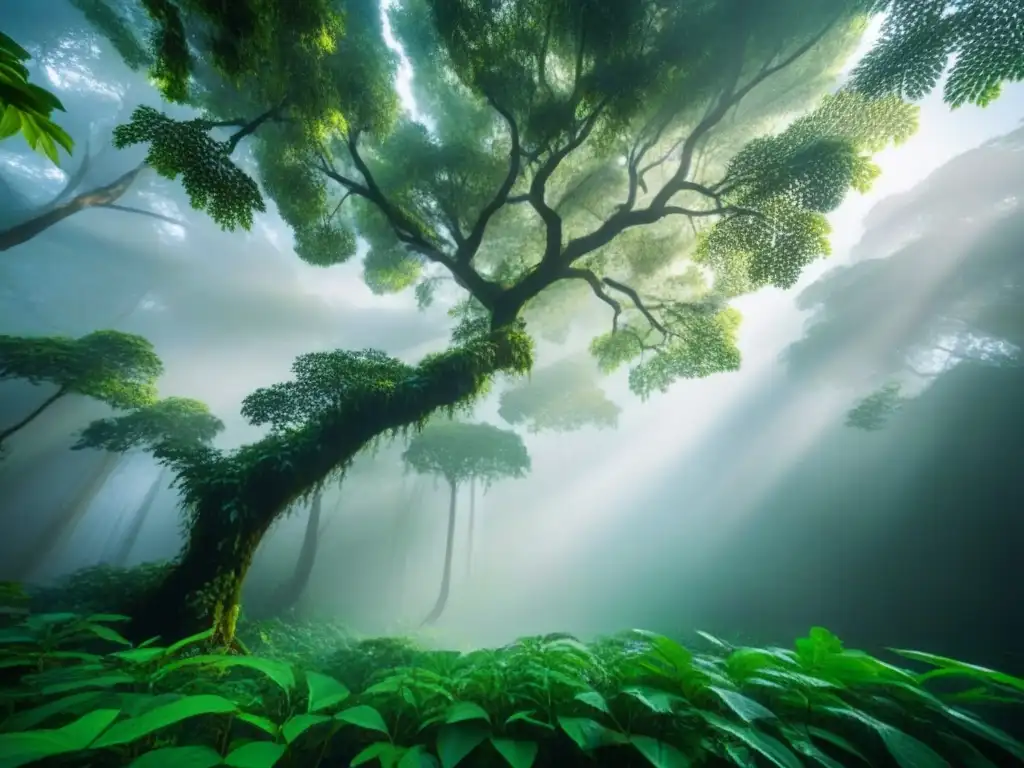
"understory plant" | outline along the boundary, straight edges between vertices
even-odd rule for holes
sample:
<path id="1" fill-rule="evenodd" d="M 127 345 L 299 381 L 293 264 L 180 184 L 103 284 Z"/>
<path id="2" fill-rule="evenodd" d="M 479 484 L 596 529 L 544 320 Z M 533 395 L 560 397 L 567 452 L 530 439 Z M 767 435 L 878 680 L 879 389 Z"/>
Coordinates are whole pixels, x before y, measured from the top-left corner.
<path id="1" fill-rule="evenodd" d="M 166 646 L 153 639 L 133 646 L 117 629 L 126 618 L 115 614 L 26 613 L 19 607 L 0 630 L 0 768 L 28 765 L 165 768 L 380 765 L 386 768 L 645 766 L 680 768 L 687 766 L 898 766 L 902 768 L 992 767 L 1024 764 L 1024 746 L 966 709 L 977 701 L 1024 705 L 1024 680 L 940 656 L 904 650 L 894 652 L 927 668 L 917 673 L 847 648 L 829 631 L 816 627 L 790 649 L 737 647 L 700 632 L 705 649 L 696 653 L 664 635 L 634 631 L 585 643 L 563 634 L 523 638 L 501 648 L 467 652 L 424 650 L 403 639 L 356 640 L 332 628 L 339 649 L 332 657 L 311 641 L 318 669 L 295 659 L 261 654 L 289 635 L 281 628 L 245 655 L 210 652 L 209 631 Z"/>

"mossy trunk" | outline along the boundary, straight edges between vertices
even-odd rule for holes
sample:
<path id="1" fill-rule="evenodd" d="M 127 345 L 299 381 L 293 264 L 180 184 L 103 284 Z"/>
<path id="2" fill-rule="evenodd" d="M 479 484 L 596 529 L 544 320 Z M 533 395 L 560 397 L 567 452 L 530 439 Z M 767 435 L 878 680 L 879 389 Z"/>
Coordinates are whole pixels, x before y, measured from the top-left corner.
<path id="1" fill-rule="evenodd" d="M 160 488 L 164 484 L 166 476 L 166 469 L 162 468 L 154 480 L 140 504 L 130 519 L 127 530 L 121 539 L 110 559 L 110 563 L 117 567 L 124 567 L 128 560 L 152 508 Z"/>
<path id="2" fill-rule="evenodd" d="M 449 479 L 450 495 L 448 523 L 444 564 L 441 584 L 438 597 L 432 610 L 424 620 L 423 625 L 433 624 L 439 619 L 446 607 L 450 594 L 456 525 L 457 492 L 458 486 L 454 480 Z"/>
<path id="3" fill-rule="evenodd" d="M 303 541 L 295 569 L 292 575 L 279 589 L 271 602 L 272 607 L 271 612 L 275 615 L 287 612 L 296 606 L 308 586 L 317 556 L 322 512 L 322 493 L 318 492 L 313 496 L 306 525 Z"/>
<path id="4" fill-rule="evenodd" d="M 242 585 L 258 545 L 271 526 L 289 507 L 339 467 L 345 466 L 376 437 L 419 424 L 436 411 L 452 407 L 475 396 L 494 373 L 501 371 L 526 372 L 532 363 L 532 344 L 519 329 L 508 328 L 449 352 L 428 358 L 396 386 L 359 392 L 300 429 L 271 435 L 232 454 L 197 459 L 181 456 L 184 496 L 190 511 L 189 535 L 182 553 L 162 584 L 132 611 L 131 636 L 143 639 L 158 635 L 166 640 L 214 627 L 214 640 L 227 646 L 233 642 Z M 190 466 L 190 461 L 213 462 Z"/>

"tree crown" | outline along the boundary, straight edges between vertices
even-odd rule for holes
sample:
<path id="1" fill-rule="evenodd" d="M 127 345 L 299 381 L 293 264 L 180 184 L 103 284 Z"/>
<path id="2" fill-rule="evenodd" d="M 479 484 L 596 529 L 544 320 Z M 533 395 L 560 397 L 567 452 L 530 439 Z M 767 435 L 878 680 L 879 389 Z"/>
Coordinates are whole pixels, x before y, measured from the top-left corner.
<path id="1" fill-rule="evenodd" d="M 524 477 L 531 469 L 530 457 L 520 436 L 512 430 L 503 430 L 487 423 L 467 423 L 455 421 L 440 421 L 430 425 L 411 439 L 402 456 L 408 467 L 419 473 L 440 475 L 452 483 L 460 483 L 474 477 L 487 485 L 501 479 Z"/>
<path id="2" fill-rule="evenodd" d="M 82 430 L 77 441 L 72 447 L 77 450 L 91 448 L 121 453 L 137 448 L 153 450 L 158 446 L 170 443 L 186 446 L 208 444 L 225 428 L 222 421 L 210 413 L 208 407 L 200 401 L 188 398 L 168 397 L 119 416 L 95 420 Z"/>

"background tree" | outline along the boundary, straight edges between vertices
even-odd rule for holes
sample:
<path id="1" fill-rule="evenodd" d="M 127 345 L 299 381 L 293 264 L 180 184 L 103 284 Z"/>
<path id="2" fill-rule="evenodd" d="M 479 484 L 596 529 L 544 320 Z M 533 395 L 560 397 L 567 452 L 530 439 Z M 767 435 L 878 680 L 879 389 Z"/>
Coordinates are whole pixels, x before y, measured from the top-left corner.
<path id="1" fill-rule="evenodd" d="M 84 395 L 103 402 L 117 409 L 137 408 L 151 403 L 156 398 L 155 381 L 163 373 L 163 365 L 149 342 L 141 336 L 106 330 L 94 332 L 80 338 L 0 336 L 0 379 L 23 379 L 34 385 L 53 384 L 57 389 L 24 418 L 0 431 L 0 448 L 7 439 L 30 424 L 58 400 L 72 394 Z"/>
<path id="2" fill-rule="evenodd" d="M 84 428 L 73 446 L 73 450 L 95 449 L 121 455 L 137 450 L 151 450 L 157 444 L 175 444 L 183 446 L 208 446 L 224 428 L 223 422 L 211 414 L 205 404 L 196 400 L 177 397 L 169 397 L 122 415 L 96 420 Z M 111 564 L 121 567 L 126 563 L 151 510 L 159 490 L 166 482 L 166 469 L 161 467 L 138 507 L 129 518 L 127 527 L 110 558 Z"/>
<path id="3" fill-rule="evenodd" d="M 608 398 L 598 381 L 598 372 L 592 360 L 573 357 L 542 368 L 532 373 L 529 379 L 504 390 L 500 397 L 499 415 L 512 426 L 526 424 L 528 431 L 534 433 L 542 430 L 575 431 L 590 425 L 600 429 L 617 427 L 621 408 Z"/>
<path id="4" fill-rule="evenodd" d="M 530 458 L 519 434 L 483 423 L 477 424 L 450 421 L 432 424 L 412 438 L 402 457 L 411 470 L 421 474 L 431 474 L 443 478 L 449 486 L 449 511 L 443 574 L 437 601 L 423 624 L 434 623 L 442 615 L 450 593 L 456 522 L 456 505 L 459 486 L 469 480 L 477 480 L 487 485 L 501 479 L 523 477 L 530 469 Z M 467 561 L 472 555 L 474 520 L 470 517 Z"/>
<path id="5" fill-rule="evenodd" d="M 851 189 L 865 190 L 878 171 L 870 155 L 912 134 L 918 112 L 895 96 L 871 99 L 886 89 L 864 74 L 858 91 L 840 91 L 775 135 L 784 118 L 814 104 L 815 94 L 778 87 L 795 68 L 813 62 L 821 73 L 835 73 L 871 9 L 886 8 L 895 18 L 914 13 L 914 3 L 726 0 L 664 7 L 634 0 L 611 4 L 582 0 L 523 0 L 498 6 L 482 2 L 408 2 L 403 7 L 427 22 L 406 50 L 433 58 L 435 103 L 461 106 L 432 130 L 397 115 L 391 79 L 394 59 L 382 43 L 378 7 L 367 0 L 298 6 L 278 0 L 230 12 L 176 3 L 160 4 L 152 73 L 169 99 L 202 105 L 217 123 L 224 110 L 237 109 L 258 139 L 254 148 L 259 178 L 295 232 L 297 253 L 310 263 L 330 266 L 353 255 L 356 230 L 371 244 L 365 267 L 368 283 L 388 290 L 414 285 L 428 298 L 435 272 L 446 273 L 470 296 L 460 306 L 455 348 L 414 368 L 390 361 L 386 376 L 364 377 L 381 362 L 351 358 L 346 380 L 358 381 L 313 419 L 232 454 L 165 452 L 181 479 L 192 512 L 189 544 L 160 594 L 161 620 L 178 630 L 214 619 L 220 638 L 230 637 L 241 582 L 253 550 L 274 519 L 379 436 L 423 421 L 436 410 L 467 402 L 497 372 L 524 372 L 531 364 L 530 344 L 519 321 L 550 287 L 572 280 L 587 288 L 612 311 L 611 330 L 591 347 L 607 371 L 631 363 L 630 387 L 643 398 L 681 378 L 706 376 L 738 368 L 737 315 L 727 300 L 765 286 L 790 287 L 808 262 L 828 253 L 828 215 Z M 148 162 L 166 177 L 181 176 L 195 207 L 243 224 L 263 205 L 204 124 L 177 121 L 152 110 L 139 110 L 117 136 L 118 145 L 148 144 Z M 980 3 L 966 28 L 983 29 L 1014 14 L 1013 0 Z M 758 104 L 752 142 L 730 128 L 743 107 Z M 907 77 L 934 69 L 934 61 L 908 55 L 901 67 Z M 978 78 L 1012 77 L 999 58 Z M 885 43 L 913 54 L 920 37 Z M 707 145 L 721 135 L 723 149 L 704 163 Z M 638 262 L 657 280 L 639 281 Z M 680 230 L 697 246 L 682 248 Z"/>
<path id="6" fill-rule="evenodd" d="M 73 149 L 73 142 L 70 136 L 51 119 L 54 111 L 64 111 L 64 106 L 58 98 L 45 89 L 29 81 L 29 72 L 23 63 L 31 58 L 29 53 L 8 36 L 0 32 L 0 141 L 20 132 L 30 147 L 48 157 L 55 165 L 59 165 L 58 146 L 62 148 L 70 155 Z"/>

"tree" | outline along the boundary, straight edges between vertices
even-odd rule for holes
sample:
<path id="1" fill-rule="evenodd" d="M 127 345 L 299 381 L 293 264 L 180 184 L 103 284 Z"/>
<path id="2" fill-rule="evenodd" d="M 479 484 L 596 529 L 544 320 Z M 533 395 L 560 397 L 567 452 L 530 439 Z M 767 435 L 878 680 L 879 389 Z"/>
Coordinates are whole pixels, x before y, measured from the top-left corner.
<path id="1" fill-rule="evenodd" d="M 512 426 L 527 424 L 528 431 L 537 432 L 547 429 L 566 432 L 578 430 L 589 425 L 600 429 L 616 427 L 621 408 L 609 399 L 597 381 L 597 371 L 592 361 L 570 358 L 546 367 L 531 375 L 529 380 L 507 389 L 500 396 L 499 415 Z"/>
<path id="2" fill-rule="evenodd" d="M 30 54 L 9 37 L 0 31 L 0 141 L 20 132 L 32 150 L 41 152 L 55 164 L 59 166 L 58 145 L 70 155 L 74 144 L 70 136 L 51 119 L 54 111 L 65 111 L 63 104 L 52 93 L 29 81 L 29 73 L 23 62 L 31 59 Z"/>
<path id="3" fill-rule="evenodd" d="M 81 431 L 72 450 L 94 449 L 122 455 L 134 450 L 151 450 L 155 444 L 175 444 L 183 446 L 209 445 L 224 428 L 223 422 L 211 414 L 205 404 L 199 401 L 180 397 L 169 397 L 122 415 L 93 421 Z M 166 468 L 161 468 L 140 504 L 131 517 L 127 528 L 111 558 L 113 565 L 124 566 L 136 542 L 161 486 L 166 483 Z"/>
<path id="4" fill-rule="evenodd" d="M 901 394 L 901 385 L 897 382 L 891 382 L 884 385 L 878 390 L 859 401 L 856 406 L 847 413 L 846 426 L 867 431 L 878 431 L 884 429 L 892 417 L 903 408 L 905 399 Z"/>
<path id="5" fill-rule="evenodd" d="M 440 590 L 436 603 L 426 618 L 424 624 L 434 623 L 440 618 L 446 606 L 450 592 L 456 523 L 456 504 L 459 485 L 467 481 L 476 480 L 488 485 L 500 479 L 524 477 L 530 469 L 530 458 L 519 434 L 487 424 L 474 424 L 452 421 L 432 424 L 412 438 L 402 458 L 414 472 L 439 476 L 448 483 L 450 493 L 448 522 L 444 566 Z M 473 523 L 470 519 L 470 548 L 472 545 Z"/>
<path id="6" fill-rule="evenodd" d="M 297 255 L 312 264 L 330 266 L 353 256 L 356 231 L 371 245 L 364 267 L 367 283 L 378 292 L 412 287 L 425 302 L 447 274 L 464 294 L 452 350 L 411 367 L 374 352 L 333 354 L 341 387 L 331 386 L 288 428 L 233 453 L 162 451 L 160 455 L 178 474 L 191 514 L 187 547 L 156 598 L 160 614 L 140 608 L 137 625 L 144 636 L 215 625 L 217 639 L 231 639 L 242 580 L 260 538 L 296 499 L 309 495 L 371 441 L 427 420 L 437 410 L 467 405 L 498 373 L 523 373 L 531 367 L 532 348 L 522 320 L 565 284 L 580 284 L 612 311 L 611 330 L 591 345 L 606 371 L 631 363 L 630 387 L 644 398 L 677 380 L 735 370 L 740 362 L 735 340 L 740 317 L 727 300 L 765 286 L 790 287 L 807 263 L 828 253 L 828 215 L 851 189 L 865 190 L 878 172 L 871 154 L 914 133 L 918 110 L 891 93 L 900 84 L 861 74 L 858 90 L 841 90 L 816 103 L 864 27 L 865 14 L 882 7 L 896 19 L 915 13 L 913 2 L 806 0 L 652 3 L 641 0 L 519 0 L 499 4 L 470 0 L 409 0 L 400 7 L 399 35 L 416 68 L 433 128 L 399 115 L 390 82 L 394 59 L 382 42 L 378 4 L 369 0 L 270 1 L 225 5 L 161 2 L 155 17 L 153 74 L 167 98 L 201 107 L 206 118 L 182 122 L 145 108 L 117 131 L 117 145 L 147 144 L 149 164 L 167 178 L 181 177 L 194 205 L 220 221 L 245 225 L 264 204 L 261 191 L 208 133 L 215 124 L 239 123 L 253 136 L 257 177 L 294 231 Z M 990 29 L 986 21 L 1011 19 L 1016 0 L 983 2 L 965 28 Z M 901 66 L 907 77 L 934 69 L 934 59 L 908 56 Z M 913 54 L 920 37 L 900 38 L 896 26 L 884 45 Z M 980 76 L 1013 77 L 998 58 Z M 797 75 L 803 66 L 816 73 L 810 90 Z M 811 111 L 777 131 L 791 114 Z"/>
<path id="7" fill-rule="evenodd" d="M 150 343 L 142 337 L 111 330 L 94 332 L 77 339 L 59 336 L 41 337 L 0 336 L 0 380 L 21 379 L 33 384 L 53 384 L 58 389 L 22 419 L 0 431 L 0 444 L 30 424 L 58 400 L 70 394 L 84 395 L 105 403 L 116 409 L 130 409 L 150 404 L 155 398 L 155 381 L 163 373 L 163 366 Z"/>

